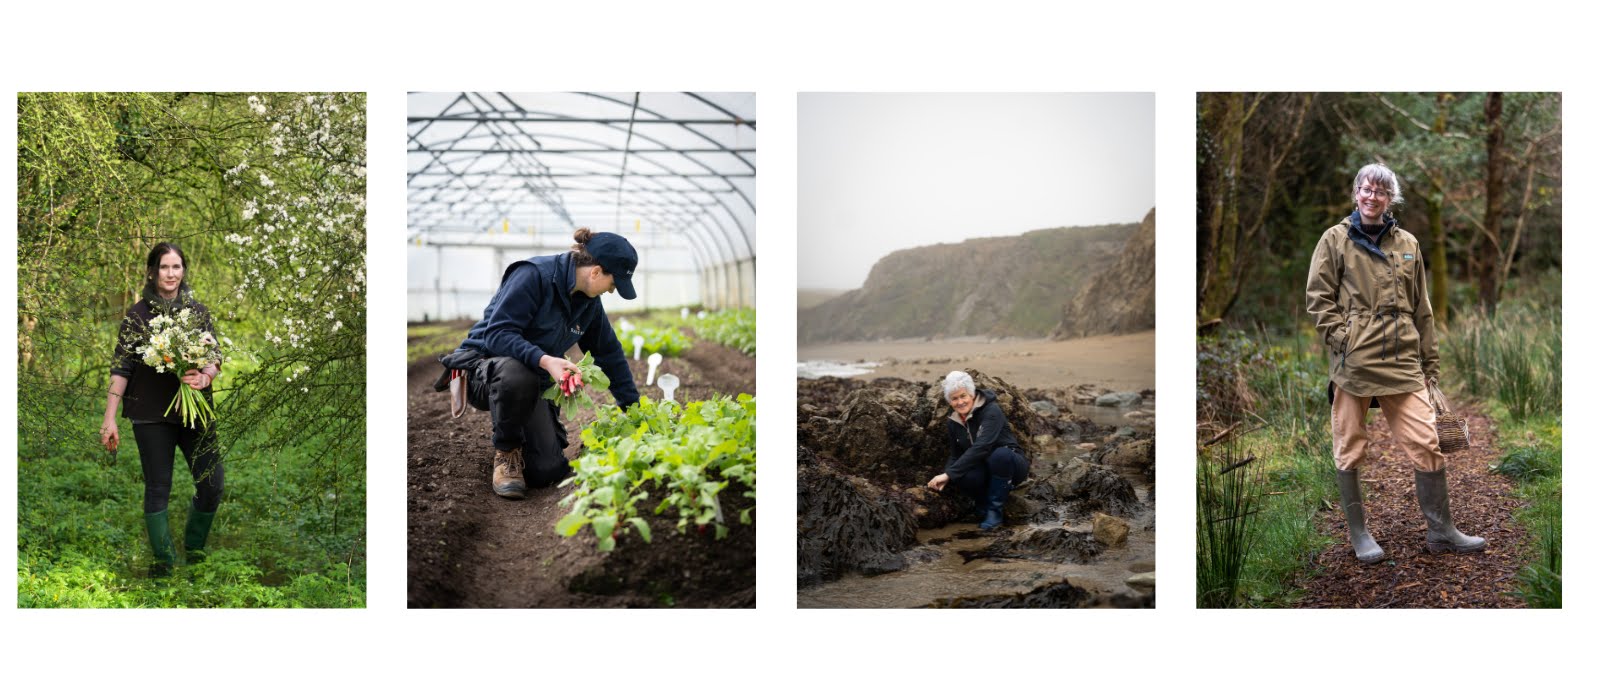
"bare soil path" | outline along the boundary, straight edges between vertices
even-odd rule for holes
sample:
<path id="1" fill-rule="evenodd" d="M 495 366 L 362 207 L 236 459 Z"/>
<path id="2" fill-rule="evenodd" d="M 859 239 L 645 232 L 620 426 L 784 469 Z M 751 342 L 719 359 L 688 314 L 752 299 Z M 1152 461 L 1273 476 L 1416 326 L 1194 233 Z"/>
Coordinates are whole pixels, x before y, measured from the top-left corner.
<path id="1" fill-rule="evenodd" d="M 1415 498 L 1414 468 L 1377 411 L 1367 429 L 1372 440 L 1362 478 L 1369 528 L 1387 556 L 1383 561 L 1366 566 L 1357 562 L 1348 541 L 1348 530 L 1336 504 L 1320 513 L 1319 530 L 1335 538 L 1338 543 L 1314 556 L 1312 571 L 1301 583 L 1307 593 L 1296 605 L 1305 608 L 1509 608 L 1526 607 L 1515 594 L 1517 572 L 1525 563 L 1522 553 L 1526 532 L 1512 517 L 1523 502 L 1515 496 L 1512 480 L 1488 471 L 1500 458 L 1496 426 L 1474 406 L 1456 406 L 1468 418 L 1472 444 L 1467 450 L 1446 456 L 1451 516 L 1461 532 L 1487 538 L 1488 550 L 1471 554 L 1431 554 L 1424 547 L 1426 527 Z"/>
<path id="2" fill-rule="evenodd" d="M 676 531 L 676 518 L 650 517 L 654 543 L 625 539 L 612 553 L 597 553 L 592 531 L 567 539 L 554 533 L 554 524 L 566 511 L 557 503 L 571 488 L 533 489 L 525 500 L 511 501 L 496 497 L 489 488 L 493 454 L 488 413 L 471 410 L 458 419 L 450 419 L 446 393 L 435 393 L 431 387 L 441 368 L 433 358 L 425 357 L 412 364 L 408 373 L 408 605 L 417 607 L 753 607 L 755 603 L 755 527 L 734 527 L 725 540 Z M 755 393 L 754 358 L 707 341 L 699 341 L 680 358 L 667 358 L 659 371 L 674 373 L 683 381 L 675 399 L 685 403 L 719 394 Z M 568 458 L 578 456 L 581 429 L 595 418 L 592 409 L 562 417 L 568 432 Z M 637 382 L 642 385 L 648 367 L 643 361 L 630 361 Z M 660 400 L 660 389 L 648 386 L 642 393 Z M 728 502 L 724 507 L 744 507 L 749 504 Z"/>

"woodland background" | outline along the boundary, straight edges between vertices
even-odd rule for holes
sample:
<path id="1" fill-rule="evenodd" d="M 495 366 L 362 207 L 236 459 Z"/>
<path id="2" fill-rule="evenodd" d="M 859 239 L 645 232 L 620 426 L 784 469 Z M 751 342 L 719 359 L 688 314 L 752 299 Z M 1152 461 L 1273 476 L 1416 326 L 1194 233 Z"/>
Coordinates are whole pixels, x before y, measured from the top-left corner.
<path id="1" fill-rule="evenodd" d="M 1364 163 L 1385 162 L 1399 175 L 1404 201 L 1392 213 L 1422 243 L 1440 337 L 1443 387 L 1463 408 L 1499 426 L 1493 477 L 1511 479 L 1521 500 L 1514 526 L 1529 532 L 1518 594 L 1530 606 L 1560 607 L 1562 154 L 1562 99 L 1559 93 L 1202 93 L 1197 97 L 1196 322 L 1199 333 L 1197 402 L 1201 442 L 1199 465 L 1199 588 L 1202 607 L 1296 605 L 1302 584 L 1316 573 L 1308 560 L 1337 540 L 1317 529 L 1318 511 L 1338 498 L 1331 472 L 1326 391 L 1328 359 L 1304 309 L 1308 263 L 1322 232 L 1351 213 L 1353 176 Z"/>

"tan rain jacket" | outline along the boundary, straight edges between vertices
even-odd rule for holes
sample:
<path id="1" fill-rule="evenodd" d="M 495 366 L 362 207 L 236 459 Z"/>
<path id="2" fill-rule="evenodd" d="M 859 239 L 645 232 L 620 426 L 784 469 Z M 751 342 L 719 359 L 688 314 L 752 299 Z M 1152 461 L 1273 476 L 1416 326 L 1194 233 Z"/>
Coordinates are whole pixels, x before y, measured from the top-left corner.
<path id="1" fill-rule="evenodd" d="M 1392 217 L 1385 216 L 1386 227 L 1371 247 L 1351 237 L 1358 213 L 1324 232 L 1313 255 L 1307 283 L 1307 308 L 1330 355 L 1330 382 L 1352 395 L 1367 397 L 1408 393 L 1423 389 L 1425 378 L 1438 376 L 1439 355 L 1422 254 L 1415 236 L 1399 228 Z"/>

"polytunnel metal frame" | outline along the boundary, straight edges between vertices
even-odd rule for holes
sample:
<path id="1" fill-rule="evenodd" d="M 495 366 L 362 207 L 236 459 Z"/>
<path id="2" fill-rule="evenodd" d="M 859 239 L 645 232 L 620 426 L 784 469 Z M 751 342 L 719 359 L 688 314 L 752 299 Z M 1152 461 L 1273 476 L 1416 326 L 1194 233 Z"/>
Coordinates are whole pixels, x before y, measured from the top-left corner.
<path id="1" fill-rule="evenodd" d="M 453 94 L 437 114 L 408 114 L 408 152 L 426 156 L 420 168 L 408 161 L 408 244 L 453 248 L 565 248 L 571 234 L 531 235 L 518 242 L 484 241 L 480 234 L 515 218 L 552 215 L 572 230 L 604 217 L 599 211 L 610 205 L 614 230 L 621 232 L 622 210 L 650 221 L 665 238 L 681 237 L 694 269 L 701 286 L 701 303 L 711 307 L 754 305 L 755 117 L 711 95 L 679 92 L 702 114 L 681 117 L 646 102 L 670 97 L 660 93 L 565 93 L 559 97 L 594 105 L 588 113 L 527 108 L 508 93 L 461 92 Z M 447 123 L 467 123 L 467 129 L 437 127 Z M 453 132 L 429 139 L 429 130 Z M 574 133 L 572 127 L 600 134 Z"/>

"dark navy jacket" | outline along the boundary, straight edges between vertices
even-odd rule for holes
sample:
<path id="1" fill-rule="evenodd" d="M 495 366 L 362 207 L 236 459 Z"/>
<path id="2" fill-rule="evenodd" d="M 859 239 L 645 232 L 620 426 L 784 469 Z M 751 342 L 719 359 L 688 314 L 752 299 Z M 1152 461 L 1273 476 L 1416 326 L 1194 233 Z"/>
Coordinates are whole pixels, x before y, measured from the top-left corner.
<path id="1" fill-rule="evenodd" d="M 958 480 L 969 471 L 975 469 L 982 470 L 993 451 L 1002 448 L 1012 448 L 1021 454 L 1021 448 L 1011 431 L 1006 417 L 999 404 L 995 393 L 989 390 L 978 390 L 976 400 L 983 402 L 973 409 L 964 426 L 952 410 L 947 426 L 951 455 L 945 470 L 952 480 Z"/>
<path id="2" fill-rule="evenodd" d="M 572 292 L 576 281 L 576 269 L 571 263 L 570 252 L 553 256 L 538 256 L 513 263 L 504 273 L 500 287 L 485 309 L 482 319 L 471 328 L 460 348 L 476 351 L 490 357 L 502 356 L 515 358 L 531 370 L 540 371 L 539 362 L 547 354 L 561 355 L 575 343 L 591 355 L 610 380 L 610 390 L 619 405 L 626 407 L 638 402 L 639 395 L 622 347 L 607 317 L 600 299 Z"/>

